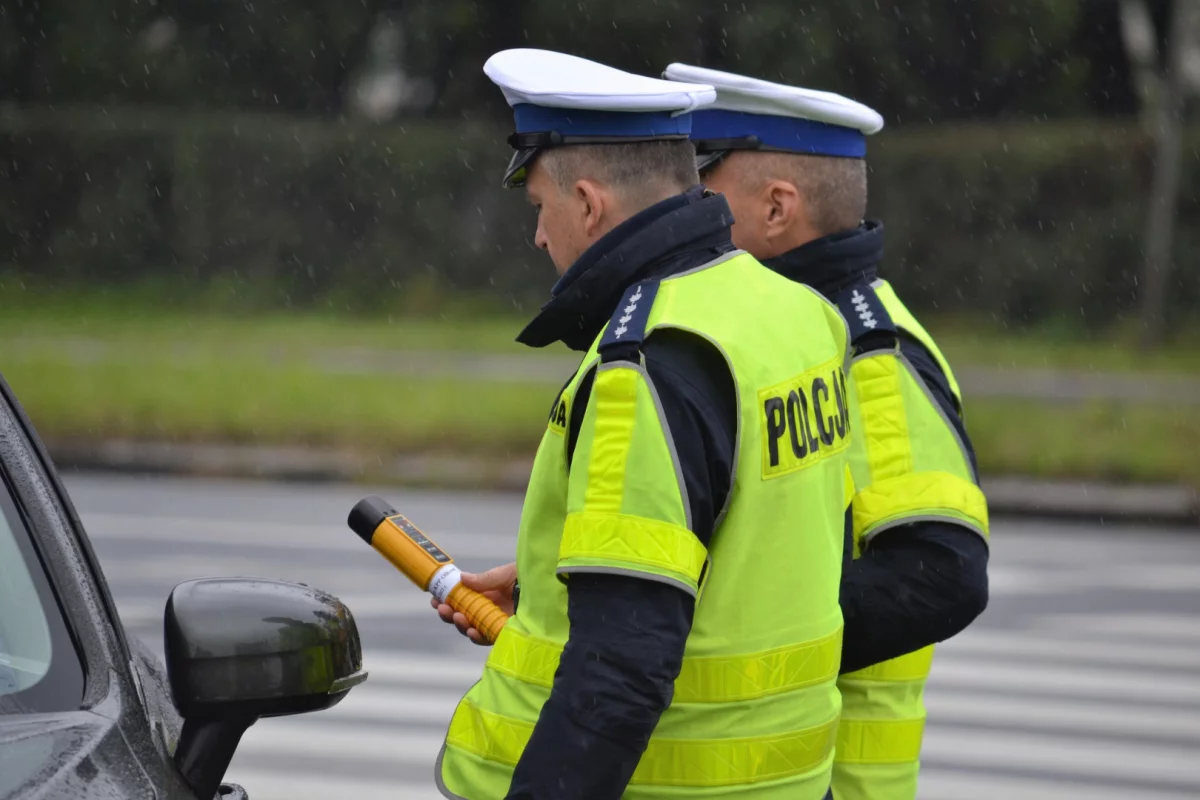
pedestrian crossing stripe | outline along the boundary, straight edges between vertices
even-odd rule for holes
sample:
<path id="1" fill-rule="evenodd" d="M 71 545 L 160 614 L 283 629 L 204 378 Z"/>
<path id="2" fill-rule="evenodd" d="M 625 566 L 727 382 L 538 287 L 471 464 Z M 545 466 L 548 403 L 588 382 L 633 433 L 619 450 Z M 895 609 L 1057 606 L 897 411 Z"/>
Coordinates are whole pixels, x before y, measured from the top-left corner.
<path id="1" fill-rule="evenodd" d="M 1059 633 L 1000 631 L 972 628 L 969 634 L 952 639 L 953 652 L 959 655 L 988 656 L 994 659 L 1041 658 L 1062 662 L 1102 663 L 1107 666 L 1148 666 L 1161 669 L 1172 668 L 1194 672 L 1200 664 L 1200 645 L 1175 645 L 1143 642 L 1133 645 L 1129 642 L 1111 639 L 1097 640 L 1066 632 Z"/>
<path id="2" fill-rule="evenodd" d="M 1114 636 L 1140 640 L 1169 638 L 1200 644 L 1200 616 L 1157 613 L 1143 614 L 1117 614 L 1100 615 L 1086 614 L 1048 614 L 1033 620 L 1036 627 L 1053 630 L 1070 630 L 1095 634 L 1104 639 Z M 1198 583 L 1193 585 L 1193 589 L 1200 587 Z"/>
<path id="3" fill-rule="evenodd" d="M 997 727 L 1006 726 L 1025 729 L 1047 728 L 1057 730 L 1087 731 L 1094 734 L 1151 738 L 1170 738 L 1193 742 L 1200 748 L 1200 709 L 1192 708 L 1147 707 L 1136 703 L 1103 703 L 1043 698 L 1022 699 L 1011 696 L 991 696 L 939 687 L 926 693 L 924 700 L 929 719 L 938 725 Z"/>
<path id="4" fill-rule="evenodd" d="M 1168 781 L 1200 787 L 1200 763 L 1194 747 L 1165 745 L 1161 743 L 1142 744 L 1083 736 L 1070 738 L 1027 731 L 999 732 L 930 725 L 926 729 L 922 760 L 936 760 L 957 765 L 990 768 L 1005 765 L 1018 771 L 1040 770 L 1057 774 L 1070 774 L 1096 781 L 1107 779 L 1151 784 L 1157 781 Z"/>
<path id="5" fill-rule="evenodd" d="M 1145 670 L 1127 670 L 1072 666 L 1066 667 L 1032 663 L 1004 664 L 956 658 L 945 652 L 948 648 L 941 644 L 930 678 L 940 686 L 1067 697 L 1088 697 L 1111 702 L 1115 697 L 1127 701 L 1146 701 L 1200 706 L 1200 681 L 1195 674 L 1187 675 L 1158 674 Z"/>
<path id="6" fill-rule="evenodd" d="M 1138 800 L 1181 800 L 1189 795 L 1173 792 L 1161 792 L 1139 788 L 1131 791 L 1127 786 L 1106 786 L 1100 783 L 1089 783 L 1086 787 L 1042 779 L 1004 776 L 952 770 L 927 769 L 922 770 L 919 781 L 918 800 L 1129 800 L 1135 796 Z M 416 800 L 424 795 L 413 795 L 411 800 Z"/>

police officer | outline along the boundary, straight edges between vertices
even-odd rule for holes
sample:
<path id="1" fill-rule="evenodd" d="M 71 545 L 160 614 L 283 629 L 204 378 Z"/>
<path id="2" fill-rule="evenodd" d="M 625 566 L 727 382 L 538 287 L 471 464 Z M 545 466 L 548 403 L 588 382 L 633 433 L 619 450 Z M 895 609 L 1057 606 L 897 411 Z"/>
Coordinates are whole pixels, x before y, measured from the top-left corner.
<path id="1" fill-rule="evenodd" d="M 524 503 L 517 544 L 515 612 L 492 647 L 482 677 L 457 706 L 435 769 L 439 788 L 451 798 L 719 798 L 817 800 L 827 796 L 840 706 L 836 683 L 842 625 L 838 599 L 851 430 L 844 370 L 849 331 L 832 304 L 732 247 L 727 201 L 700 187 L 689 133 L 691 111 L 714 99 L 712 87 L 635 76 L 578 58 L 540 50 L 508 50 L 494 55 L 483 67 L 513 108 L 516 126 L 505 186 L 523 186 L 538 215 L 536 239 L 561 274 L 550 299 L 518 339 L 537 348 L 560 340 L 581 354 L 581 364 L 552 403 Z M 492 596 L 507 601 L 515 578 L 502 567 Z"/>
<path id="2" fill-rule="evenodd" d="M 987 600 L 988 520 L 986 500 L 977 483 L 975 457 L 962 421 L 962 396 L 953 374 L 934 341 L 877 273 L 883 250 L 883 225 L 863 220 L 866 204 L 865 136 L 882 128 L 882 119 L 875 111 L 838 95 L 791 87 L 708 69 L 672 64 L 664 74 L 670 79 L 712 84 L 718 91 L 717 101 L 694 115 L 692 134 L 706 186 L 725 195 L 735 214 L 734 241 L 783 276 L 810 285 L 837 304 L 850 327 L 854 351 L 851 376 L 854 493 L 849 554 L 855 559 L 845 567 L 840 594 L 846 632 L 839 684 L 844 703 L 832 790 L 836 800 L 910 800 L 915 797 L 925 713 L 921 694 L 933 657 L 933 645 L 960 632 L 985 608 Z"/>

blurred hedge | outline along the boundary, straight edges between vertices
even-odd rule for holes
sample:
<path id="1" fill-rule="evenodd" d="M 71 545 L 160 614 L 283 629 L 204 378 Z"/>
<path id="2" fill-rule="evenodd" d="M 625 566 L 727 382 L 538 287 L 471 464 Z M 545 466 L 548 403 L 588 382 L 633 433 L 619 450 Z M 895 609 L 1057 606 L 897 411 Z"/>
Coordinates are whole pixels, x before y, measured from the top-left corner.
<path id="1" fill-rule="evenodd" d="M 531 244 L 533 216 L 520 193 L 501 190 L 498 179 L 509 154 L 505 129 L 483 122 L 420 122 L 380 126 L 270 116 L 78 109 L 0 111 L 0 151 L 9 155 L 0 185 L 0 261 L 4 276 L 76 285 L 119 286 L 155 281 L 169 285 L 178 302 L 193 302 L 199 294 L 242 308 L 331 304 L 353 310 L 433 311 L 448 298 L 474 297 L 483 305 L 531 307 L 543 300 L 553 279 L 548 262 Z M 1060 318 L 1097 327 L 1117 321 L 1133 306 L 1152 153 L 1148 139 L 1130 124 L 1086 122 L 996 127 L 914 127 L 883 132 L 871 142 L 871 215 L 884 219 L 888 232 L 887 273 L 907 286 L 906 296 L 918 307 L 983 314 L 1010 325 Z M 1199 130 L 1189 133 L 1172 311 L 1178 317 L 1193 310 L 1200 285 L 1195 265 L 1200 254 Z"/>

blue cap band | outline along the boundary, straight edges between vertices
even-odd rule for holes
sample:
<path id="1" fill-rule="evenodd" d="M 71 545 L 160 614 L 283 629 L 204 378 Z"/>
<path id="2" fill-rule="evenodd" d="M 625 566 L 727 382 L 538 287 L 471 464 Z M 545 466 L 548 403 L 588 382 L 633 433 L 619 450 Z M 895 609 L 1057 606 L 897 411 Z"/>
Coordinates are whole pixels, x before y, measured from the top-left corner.
<path id="1" fill-rule="evenodd" d="M 672 112 L 619 112 L 545 107 L 527 103 L 513 105 L 516 130 L 517 134 L 554 131 L 563 136 L 597 136 L 630 137 L 687 136 L 691 130 L 691 114 L 685 113 L 672 116 Z"/>
<path id="2" fill-rule="evenodd" d="M 724 110 L 707 110 L 703 109 L 688 115 L 693 117 L 690 136 L 692 141 L 739 138 L 755 135 L 763 146 L 778 150 L 803 154 L 861 158 L 866 156 L 866 137 L 860 130 L 806 119 Z"/>

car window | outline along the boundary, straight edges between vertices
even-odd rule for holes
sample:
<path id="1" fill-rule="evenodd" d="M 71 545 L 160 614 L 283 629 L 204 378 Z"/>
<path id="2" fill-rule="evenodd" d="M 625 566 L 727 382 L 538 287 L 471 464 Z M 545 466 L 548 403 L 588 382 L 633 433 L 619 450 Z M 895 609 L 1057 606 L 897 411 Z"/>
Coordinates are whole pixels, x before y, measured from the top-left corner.
<path id="1" fill-rule="evenodd" d="M 0 482 L 0 631 L 0 714 L 58 711 L 77 708 L 83 693 L 83 668 L 54 593 L 52 584 L 6 482 Z"/>

